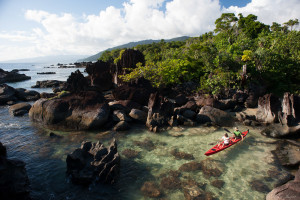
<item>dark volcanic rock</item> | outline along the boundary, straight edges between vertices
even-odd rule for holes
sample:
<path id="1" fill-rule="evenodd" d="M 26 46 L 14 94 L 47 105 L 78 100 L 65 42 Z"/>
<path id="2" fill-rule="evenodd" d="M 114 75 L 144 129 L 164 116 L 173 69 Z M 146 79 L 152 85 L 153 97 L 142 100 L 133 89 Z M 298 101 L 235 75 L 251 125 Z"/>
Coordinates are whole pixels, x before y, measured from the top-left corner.
<path id="1" fill-rule="evenodd" d="M 111 67 L 109 63 L 108 63 L 100 60 L 95 63 L 88 64 L 86 68 L 86 71 L 89 75 L 91 83 L 92 86 L 96 86 L 98 88 L 102 91 L 105 91 L 111 89 L 113 86 L 113 77 L 111 73 Z"/>
<path id="2" fill-rule="evenodd" d="M 148 106 L 148 113 L 146 125 L 149 129 L 151 131 L 157 132 L 159 128 L 168 124 L 173 114 L 174 108 L 174 104 L 169 101 L 168 99 L 164 98 L 157 93 L 159 92 L 156 92 L 151 94 L 149 99 Z"/>
<path id="3" fill-rule="evenodd" d="M 0 84 L 0 105 L 6 104 L 7 102 L 11 101 L 15 101 L 18 99 L 15 97 L 16 91 L 13 87 L 11 87 L 6 84 Z"/>
<path id="4" fill-rule="evenodd" d="M 267 94 L 264 96 L 259 98 L 258 105 L 258 109 L 256 115 L 256 120 L 263 123 L 271 123 L 278 122 L 278 114 L 281 109 L 281 106 L 279 98 L 276 97 L 272 94 Z"/>
<path id="5" fill-rule="evenodd" d="M 232 116 L 227 113 L 226 112 L 219 109 L 208 106 L 203 106 L 205 107 L 202 107 L 199 113 L 202 116 L 207 116 L 210 120 L 218 125 L 223 126 L 229 126 L 233 125 L 234 120 Z"/>
<path id="6" fill-rule="evenodd" d="M 225 168 L 225 165 L 222 163 L 218 161 L 214 160 L 210 158 L 208 158 L 200 162 L 202 171 L 203 171 L 203 174 L 208 177 L 212 176 L 217 177 L 221 176 Z"/>
<path id="7" fill-rule="evenodd" d="M 21 116 L 29 112 L 29 111 L 31 107 L 31 105 L 27 103 L 17 103 L 19 104 L 15 104 L 11 106 L 10 105 L 9 111 L 11 115 L 16 116 Z"/>
<path id="8" fill-rule="evenodd" d="M 19 74 L 19 73 L 15 71 L 7 72 L 9 71 L 4 71 L 4 70 L 0 68 L 0 84 L 2 83 L 13 82 L 17 82 L 31 79 L 31 77 L 27 76 L 24 74 Z"/>
<path id="9" fill-rule="evenodd" d="M 127 83 L 114 89 L 112 93 L 116 101 L 117 100 L 131 100 L 141 105 L 147 105 L 148 103 L 149 98 L 150 94 L 154 92 L 155 91 L 151 84 L 148 80 L 142 78 L 133 83 Z"/>
<path id="10" fill-rule="evenodd" d="M 90 184 L 94 181 L 104 183 L 112 184 L 116 182 L 118 178 L 119 174 L 120 166 L 120 157 L 117 151 L 117 145 L 115 139 L 114 139 L 109 147 L 105 148 L 99 141 L 97 143 L 85 142 L 82 143 L 81 148 L 76 149 L 73 153 L 68 155 L 66 160 L 67 164 L 67 174 L 69 174 L 73 183 L 81 184 L 86 185 Z"/>
<path id="11" fill-rule="evenodd" d="M 192 161 L 193 162 L 186 163 L 182 165 L 179 169 L 181 171 L 189 172 L 192 171 L 196 171 L 201 169 L 201 167 L 200 163 L 199 163 Z"/>
<path id="12" fill-rule="evenodd" d="M 88 82 L 87 80 L 82 74 L 79 70 L 75 70 L 77 71 L 71 73 L 71 74 L 68 78 L 66 84 L 66 90 L 67 90 L 73 93 L 78 92 L 84 91 L 86 90 L 88 86 Z"/>
<path id="13" fill-rule="evenodd" d="M 157 185 L 153 182 L 148 181 L 144 183 L 141 189 L 141 193 L 142 192 L 144 196 L 153 198 L 157 198 L 161 196 L 162 193 Z"/>
<path id="14" fill-rule="evenodd" d="M 172 190 L 176 189 L 180 189 L 181 187 L 181 182 L 179 178 L 180 177 L 173 176 L 172 175 L 162 178 L 161 183 L 161 187 L 162 187 L 166 189 Z"/>
<path id="15" fill-rule="evenodd" d="M 275 151 L 273 151 L 273 153 L 277 158 L 282 166 L 289 167 L 294 167 L 298 168 L 300 165 L 300 151 L 299 153 L 300 144 L 299 142 L 288 140 L 282 140 L 277 143 L 277 146 Z"/>
<path id="16" fill-rule="evenodd" d="M 38 81 L 37 80 L 36 85 L 30 87 L 35 88 L 51 88 L 60 87 L 63 83 L 64 85 L 65 81 L 51 80 L 47 80 L 43 81 Z"/>
<path id="17" fill-rule="evenodd" d="M 115 130 L 113 131 L 125 131 L 130 129 L 130 128 L 129 124 L 125 121 L 121 121 L 119 122 L 115 125 L 113 129 Z"/>
<path id="18" fill-rule="evenodd" d="M 267 200 L 288 200 L 286 199 L 296 200 L 300 199 L 300 168 L 299 168 L 295 176 L 295 179 L 290 181 L 283 185 L 275 188 L 269 193 L 267 194 L 266 199 Z"/>
<path id="19" fill-rule="evenodd" d="M 90 129 L 94 129 L 103 127 L 107 121 L 110 113 L 109 107 L 104 101 L 102 94 L 92 91 L 87 91 L 71 95 L 60 98 L 51 99 L 49 100 L 45 99 L 41 99 L 35 102 L 29 112 L 29 117 L 34 121 L 41 122 L 47 125 L 57 126 L 62 128 L 82 130 Z"/>
<path id="20" fill-rule="evenodd" d="M 193 155 L 192 154 L 184 153 L 186 152 L 181 152 L 176 149 L 173 149 L 171 152 L 172 155 L 177 159 L 193 160 L 195 159 Z"/>
<path id="21" fill-rule="evenodd" d="M 134 141 L 133 143 L 138 146 L 140 146 L 140 147 L 149 151 L 154 150 L 156 148 L 154 144 L 150 139 L 147 138 L 143 141 Z"/>
<path id="22" fill-rule="evenodd" d="M 269 192 L 270 190 L 266 184 L 265 184 L 260 180 L 254 180 L 250 182 L 250 183 L 252 190 L 257 191 L 263 193 Z"/>
<path id="23" fill-rule="evenodd" d="M 19 100 L 26 101 L 35 101 L 39 99 L 40 98 L 40 94 L 36 91 L 32 90 L 27 90 L 22 88 L 18 88 L 14 90 L 16 90 L 16 96 Z"/>
<path id="24" fill-rule="evenodd" d="M 31 199 L 29 193 L 30 189 L 29 185 L 29 181 L 26 170 L 24 161 L 7 159 L 6 156 L 6 149 L 2 144 L 0 141 L 0 199 L 3 200 L 11 200 L 15 199 L 20 200 L 29 200 Z"/>
<path id="25" fill-rule="evenodd" d="M 122 153 L 125 157 L 130 159 L 138 157 L 139 153 L 139 151 L 137 151 L 130 149 L 126 149 L 122 151 Z"/>
<path id="26" fill-rule="evenodd" d="M 211 182 L 211 186 L 212 185 L 217 188 L 220 189 L 224 186 L 225 182 L 222 180 L 215 180 Z"/>

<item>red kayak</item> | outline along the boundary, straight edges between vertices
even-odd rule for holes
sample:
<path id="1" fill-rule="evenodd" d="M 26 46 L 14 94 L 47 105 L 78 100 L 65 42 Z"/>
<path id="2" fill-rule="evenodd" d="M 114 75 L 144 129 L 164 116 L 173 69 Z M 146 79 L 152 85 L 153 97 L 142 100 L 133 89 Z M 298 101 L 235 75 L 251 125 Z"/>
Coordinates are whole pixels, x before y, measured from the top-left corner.
<path id="1" fill-rule="evenodd" d="M 235 144 L 241 140 L 242 140 L 242 138 L 238 139 L 230 138 L 230 143 L 227 145 L 225 145 L 223 146 L 224 141 L 223 141 L 219 144 L 216 145 L 207 151 L 205 154 L 207 156 L 217 153 Z M 242 134 L 245 139 L 246 136 L 249 132 L 249 130 L 246 131 L 242 133 Z"/>

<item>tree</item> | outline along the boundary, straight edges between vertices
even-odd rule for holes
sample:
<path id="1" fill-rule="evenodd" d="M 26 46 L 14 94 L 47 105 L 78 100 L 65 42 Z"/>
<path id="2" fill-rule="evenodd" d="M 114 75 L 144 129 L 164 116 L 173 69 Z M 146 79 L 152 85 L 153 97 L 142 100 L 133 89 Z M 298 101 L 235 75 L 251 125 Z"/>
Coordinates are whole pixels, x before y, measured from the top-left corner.
<path id="1" fill-rule="evenodd" d="M 223 13 L 220 18 L 218 18 L 215 22 L 216 27 L 214 31 L 215 31 L 215 33 L 221 32 L 223 31 L 227 32 L 230 31 L 235 24 L 238 20 L 238 19 L 235 15 L 234 13 Z"/>
<path id="2" fill-rule="evenodd" d="M 284 23 L 285 26 L 289 26 L 291 29 L 292 32 L 293 28 L 293 27 L 299 25 L 299 23 L 298 19 L 292 20 L 291 18 L 289 21 Z"/>

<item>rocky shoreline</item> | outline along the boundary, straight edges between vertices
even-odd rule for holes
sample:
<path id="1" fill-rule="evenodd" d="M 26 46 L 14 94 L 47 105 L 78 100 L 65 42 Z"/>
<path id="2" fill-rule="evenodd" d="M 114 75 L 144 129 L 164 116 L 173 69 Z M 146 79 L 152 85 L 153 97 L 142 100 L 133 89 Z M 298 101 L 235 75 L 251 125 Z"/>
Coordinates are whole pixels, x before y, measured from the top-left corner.
<path id="1" fill-rule="evenodd" d="M 52 94 L 40 94 L 22 89 L 15 89 L 5 84 L 0 84 L 0 105 L 11 105 L 10 112 L 17 117 L 28 112 L 30 119 L 52 129 L 83 130 L 102 130 L 125 131 L 136 124 L 142 124 L 153 132 L 158 133 L 172 127 L 182 126 L 195 127 L 200 125 L 222 127 L 232 127 L 237 120 L 247 126 L 264 126 L 262 133 L 267 137 L 278 138 L 278 144 L 274 154 L 282 166 L 298 169 L 300 164 L 299 149 L 299 144 L 296 140 L 286 139 L 290 137 L 299 138 L 300 126 L 300 97 L 293 94 L 286 93 L 280 98 L 267 93 L 259 86 L 253 86 L 245 91 L 232 90 L 221 96 L 194 93 L 191 88 L 196 87 L 194 83 L 185 84 L 169 89 L 162 90 L 152 87 L 149 81 L 142 78 L 130 83 L 126 83 L 119 79 L 119 75 L 126 74 L 128 66 L 134 68 L 138 62 L 145 62 L 140 52 L 133 50 L 126 50 L 118 63 L 114 65 L 100 61 L 88 64 L 86 68 L 88 76 L 84 77 L 79 70 L 71 74 L 66 82 L 44 82 L 52 87 L 60 87 Z M 103 182 L 112 183 L 117 181 L 120 160 L 115 143 L 107 149 L 100 144 L 84 143 L 81 148 L 76 150 L 67 157 L 68 171 L 74 182 L 86 184 L 98 179 L 96 176 L 105 177 Z M 299 184 L 299 169 L 293 182 L 290 176 L 281 183 L 285 184 L 288 180 L 287 191 L 298 198 L 300 198 L 299 190 L 292 189 Z M 197 188 L 185 188 L 184 192 L 187 199 L 204 198 L 208 199 L 210 194 L 204 194 Z M 142 192 L 147 196 L 154 197 L 159 196 L 160 192 L 152 182 L 146 182 L 142 188 Z M 281 186 L 270 193 L 268 199 L 284 199 L 284 194 L 275 192 L 286 186 Z M 203 171 L 208 167 L 204 164 L 210 160 L 198 164 L 192 163 L 188 166 L 195 167 L 200 166 Z M 168 187 L 168 181 L 176 180 L 176 176 L 171 175 L 161 181 Z M 188 155 L 174 150 L 173 156 L 192 158 Z M 32 106 L 15 104 L 20 101 L 35 101 Z M 128 150 L 126 155 L 131 156 L 137 154 Z M 256 112 L 250 113 L 245 111 L 255 108 Z M 207 170 L 207 175 L 211 176 L 211 170 Z M 223 184 L 216 181 L 215 186 Z M 37 83 L 41 88 L 44 83 Z M 259 185 L 255 181 L 252 185 Z M 187 166 L 182 166 L 183 171 Z M 175 187 L 181 187 L 175 183 Z"/>

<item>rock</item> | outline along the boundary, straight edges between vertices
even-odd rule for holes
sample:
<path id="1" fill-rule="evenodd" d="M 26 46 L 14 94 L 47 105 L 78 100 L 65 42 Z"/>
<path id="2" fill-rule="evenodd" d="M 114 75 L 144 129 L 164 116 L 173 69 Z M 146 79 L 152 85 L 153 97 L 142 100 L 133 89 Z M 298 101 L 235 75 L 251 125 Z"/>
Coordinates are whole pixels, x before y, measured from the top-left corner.
<path id="1" fill-rule="evenodd" d="M 2 157 L 6 157 L 7 153 L 6 148 L 0 141 L 0 159 Z"/>
<path id="2" fill-rule="evenodd" d="M 195 100 L 198 107 L 208 106 L 216 108 L 219 108 L 220 106 L 220 102 L 211 95 L 211 96 L 202 95 L 202 96 L 195 97 Z"/>
<path id="3" fill-rule="evenodd" d="M 161 183 L 162 184 L 160 184 L 162 188 L 168 189 L 171 190 L 180 189 L 181 187 L 181 182 L 179 178 L 180 177 L 173 176 L 172 175 L 162 178 Z"/>
<path id="4" fill-rule="evenodd" d="M 93 86 L 99 87 L 100 91 L 105 91 L 111 89 L 113 86 L 113 78 L 111 72 L 111 67 L 109 63 L 108 63 L 100 60 L 95 63 L 91 63 L 87 65 L 86 70 L 86 71 L 89 75 L 92 87 Z"/>
<path id="5" fill-rule="evenodd" d="M 224 186 L 225 182 L 222 180 L 215 180 L 211 182 L 211 186 L 212 185 L 217 188 L 220 189 Z"/>
<path id="6" fill-rule="evenodd" d="M 112 116 L 114 121 L 118 122 L 121 121 L 131 122 L 132 120 L 131 118 L 127 116 L 124 110 L 114 110 L 113 112 L 113 116 Z"/>
<path id="7" fill-rule="evenodd" d="M 197 114 L 196 117 L 196 121 L 200 124 L 204 124 L 209 122 L 210 124 L 211 120 L 209 117 L 210 116 L 199 114 Z"/>
<path id="8" fill-rule="evenodd" d="M 43 92 L 40 94 L 40 98 L 52 98 L 56 96 L 57 95 L 53 93 L 49 93 Z"/>
<path id="9" fill-rule="evenodd" d="M 71 73 L 71 74 L 68 78 L 66 84 L 66 90 L 71 91 L 69 92 L 74 93 L 84 91 L 86 90 L 88 86 L 88 82 L 87 80 L 82 74 L 79 70 L 75 70 L 77 71 Z"/>
<path id="10" fill-rule="evenodd" d="M 52 138 L 60 138 L 58 139 L 62 138 L 63 138 L 63 137 L 52 132 L 50 132 L 49 136 Z"/>
<path id="11" fill-rule="evenodd" d="M 117 84 L 119 86 L 123 84 L 124 83 L 119 77 L 119 75 L 124 75 L 129 73 L 130 72 L 128 69 L 128 68 L 132 68 L 132 69 L 136 68 L 136 65 L 137 63 L 141 63 L 143 67 L 145 64 L 145 59 L 143 53 L 137 50 L 129 49 L 125 49 L 120 56 L 120 58 L 117 62 L 115 71 L 114 72 L 114 77 L 113 75 L 114 83 Z"/>
<path id="12" fill-rule="evenodd" d="M 260 180 L 252 180 L 250 183 L 252 190 L 257 191 L 263 193 L 269 192 L 270 190 L 266 184 L 265 184 Z"/>
<path id="13" fill-rule="evenodd" d="M 217 177 L 221 176 L 225 168 L 225 165 L 222 163 L 218 161 L 214 160 L 210 158 L 208 158 L 200 162 L 201 168 L 203 172 L 204 175 L 208 177 L 212 176 Z"/>
<path id="14" fill-rule="evenodd" d="M 135 158 L 139 156 L 139 151 L 137 151 L 130 149 L 126 149 L 122 151 L 122 154 L 127 158 L 131 159 Z"/>
<path id="15" fill-rule="evenodd" d="M 29 182 L 24 162 L 19 160 L 15 160 L 7 159 L 6 156 L 6 149 L 2 144 L 0 141 L 0 178 L 0 199 L 3 200 L 10 200 L 14 199 L 23 200 L 31 200 L 29 192 L 30 191 Z"/>
<path id="16" fill-rule="evenodd" d="M 26 90 L 22 88 L 18 88 L 14 90 L 16 90 L 16 96 L 19 100 L 26 101 L 35 101 L 39 99 L 40 98 L 40 94 L 36 91 L 32 90 Z"/>
<path id="17" fill-rule="evenodd" d="M 177 96 L 176 96 L 174 100 L 175 100 L 175 104 L 178 106 L 181 106 L 187 103 L 188 101 L 187 97 L 185 95 L 181 94 Z"/>
<path id="18" fill-rule="evenodd" d="M 6 84 L 0 84 L 0 105 L 6 104 L 7 102 L 11 101 L 15 101 L 18 99 L 15 97 L 16 91 L 15 89 L 11 87 Z"/>
<path id="19" fill-rule="evenodd" d="M 186 163 L 182 165 L 179 169 L 181 171 L 187 172 L 200 170 L 201 168 L 201 167 L 200 163 L 199 163 L 192 161 L 193 162 Z"/>
<path id="20" fill-rule="evenodd" d="M 21 116 L 29 112 L 29 111 L 31 107 L 31 105 L 27 103 L 17 103 L 19 104 L 15 104 L 11 106 L 10 105 L 9 111 L 11 115 L 16 116 Z"/>
<path id="21" fill-rule="evenodd" d="M 187 118 L 192 119 L 197 115 L 194 111 L 190 110 L 185 110 L 182 115 Z"/>
<path id="22" fill-rule="evenodd" d="M 147 113 L 144 112 L 144 111 L 137 109 L 132 109 L 129 114 L 130 117 L 140 122 L 145 123 L 147 119 Z"/>
<path id="23" fill-rule="evenodd" d="M 40 99 L 34 103 L 32 107 L 29 112 L 29 116 L 32 120 L 37 122 L 41 122 L 46 125 L 55 126 L 69 129 L 80 130 L 94 129 L 99 128 L 104 126 L 108 119 L 110 113 L 109 106 L 105 103 L 102 95 L 96 92 L 92 91 L 87 91 L 60 98 L 56 98 L 48 100 L 46 99 Z"/>
<path id="24" fill-rule="evenodd" d="M 113 131 L 125 131 L 130 129 L 130 128 L 129 124 L 125 121 L 121 121 L 119 122 L 115 125 L 113 129 L 115 130 Z"/>
<path id="25" fill-rule="evenodd" d="M 290 140 L 282 140 L 277 143 L 277 145 L 276 150 L 271 152 L 276 156 L 282 166 L 289 167 L 294 167 L 298 168 L 300 165 L 300 143 L 295 141 L 291 142 Z"/>
<path id="26" fill-rule="evenodd" d="M 289 126 L 297 126 L 299 121 L 300 121 L 300 96 L 298 96 L 288 93 L 284 93 L 283 99 L 282 102 L 282 115 L 278 116 L 280 117 L 279 121 L 280 119 L 281 124 Z"/>
<path id="27" fill-rule="evenodd" d="M 138 110 L 142 109 L 142 106 L 139 104 L 133 101 L 129 100 L 121 100 L 117 101 L 109 102 L 110 109 L 113 111 L 116 110 L 122 110 L 126 112 L 127 113 L 128 113 L 132 110 L 130 109 L 140 109 Z"/>
<path id="28" fill-rule="evenodd" d="M 152 131 L 156 132 L 162 127 L 166 125 L 167 125 L 173 114 L 174 106 L 173 102 L 172 104 L 168 99 L 161 97 L 158 92 L 155 92 L 150 95 L 148 103 L 148 114 L 147 118 L 146 125 L 150 131 Z"/>
<path id="29" fill-rule="evenodd" d="M 176 149 L 173 149 L 171 152 L 172 155 L 177 159 L 193 160 L 195 159 L 193 155 L 191 154 L 186 153 L 184 152 L 180 152 Z"/>
<path id="30" fill-rule="evenodd" d="M 256 120 L 262 123 L 271 123 L 278 122 L 278 114 L 281 109 L 280 100 L 272 94 L 267 94 L 264 96 L 259 98 L 258 103 L 258 109 L 256 115 Z"/>
<path id="31" fill-rule="evenodd" d="M 56 72 L 37 72 L 37 74 L 43 75 L 56 74 Z"/>
<path id="32" fill-rule="evenodd" d="M 156 148 L 154 144 L 150 139 L 147 138 L 143 141 L 134 141 L 133 143 L 138 146 L 149 151 L 151 151 L 155 149 Z"/>
<path id="33" fill-rule="evenodd" d="M 205 196 L 205 192 L 199 188 L 200 187 L 193 185 L 195 186 L 188 186 L 184 187 L 184 191 L 183 189 L 185 200 L 195 200 L 206 199 Z"/>
<path id="34" fill-rule="evenodd" d="M 36 85 L 30 87 L 35 88 L 52 88 L 61 87 L 65 82 L 66 81 L 50 80 L 47 80 L 43 81 L 38 81 L 37 80 Z"/>
<path id="35" fill-rule="evenodd" d="M 180 107 L 182 109 L 187 109 L 191 110 L 195 112 L 196 111 L 198 107 L 195 101 L 193 100 L 189 100 L 186 104 Z"/>
<path id="36" fill-rule="evenodd" d="M 222 100 L 219 100 L 219 106 L 218 108 L 222 110 L 234 109 L 234 108 L 236 105 L 236 101 L 232 99 L 226 99 Z"/>
<path id="37" fill-rule="evenodd" d="M 233 117 L 224 111 L 223 111 L 219 109 L 208 106 L 203 106 L 205 107 L 202 107 L 199 113 L 201 115 L 207 116 L 210 120 L 218 125 L 223 126 L 232 126 L 234 121 Z"/>
<path id="38" fill-rule="evenodd" d="M 17 82 L 31 79 L 31 77 L 27 76 L 24 74 L 19 74 L 19 73 L 15 71 L 7 72 L 9 71 L 4 71 L 4 70 L 0 68 L 0 84 L 4 83 L 13 82 Z"/>
<path id="39" fill-rule="evenodd" d="M 85 142 L 82 143 L 81 148 L 77 149 L 72 153 L 68 155 L 66 160 L 67 164 L 67 172 L 71 177 L 72 182 L 78 184 L 88 185 L 95 181 L 103 183 L 112 184 L 116 182 L 118 178 L 119 174 L 120 166 L 120 157 L 117 151 L 117 145 L 115 139 L 114 139 L 109 147 L 105 148 L 99 141 L 97 143 Z"/>
<path id="40" fill-rule="evenodd" d="M 114 89 L 112 93 L 116 101 L 117 100 L 130 100 L 135 102 L 141 105 L 147 105 L 149 98 L 150 94 L 154 92 L 155 90 L 149 81 L 145 79 L 140 79 L 135 83 L 127 83 Z"/>
<path id="41" fill-rule="evenodd" d="M 141 193 L 142 192 L 144 196 L 152 198 L 156 198 L 160 197 L 162 193 L 161 192 L 158 186 L 153 182 L 148 181 L 144 183 L 141 189 Z"/>

